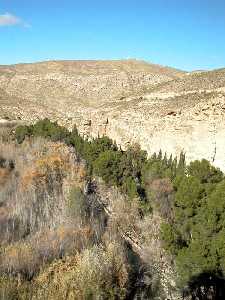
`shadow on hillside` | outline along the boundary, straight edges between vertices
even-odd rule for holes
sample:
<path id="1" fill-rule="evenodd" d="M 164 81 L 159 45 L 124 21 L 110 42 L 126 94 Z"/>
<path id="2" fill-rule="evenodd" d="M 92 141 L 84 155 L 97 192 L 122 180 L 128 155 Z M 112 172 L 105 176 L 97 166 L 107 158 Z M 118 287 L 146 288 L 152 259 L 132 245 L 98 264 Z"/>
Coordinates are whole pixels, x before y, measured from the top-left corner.
<path id="1" fill-rule="evenodd" d="M 187 290 L 184 293 L 184 299 L 186 299 L 186 295 L 187 296 L 191 297 L 187 299 L 198 300 L 224 300 L 225 298 L 225 279 L 222 275 L 222 274 L 216 276 L 216 275 L 209 273 L 203 273 L 198 276 L 194 277 L 193 277 L 191 281 L 189 282 Z"/>

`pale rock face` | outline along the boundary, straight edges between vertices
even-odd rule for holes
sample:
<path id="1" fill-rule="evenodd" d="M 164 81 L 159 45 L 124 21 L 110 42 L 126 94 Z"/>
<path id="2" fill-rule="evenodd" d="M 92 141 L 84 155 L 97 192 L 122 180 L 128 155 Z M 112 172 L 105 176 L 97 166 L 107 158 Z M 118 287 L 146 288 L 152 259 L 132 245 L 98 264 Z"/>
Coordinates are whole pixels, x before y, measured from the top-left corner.
<path id="1" fill-rule="evenodd" d="M 224 137 L 225 129 L 225 70 L 218 70 L 209 72 L 189 73 L 131 60 L 126 61 L 52 62 L 4 67 L 0 67 L 0 119 L 7 117 L 13 120 L 19 119 L 31 122 L 47 117 L 60 123 L 70 128 L 76 123 L 81 134 L 92 137 L 107 135 L 124 148 L 135 143 L 139 143 L 142 149 L 147 150 L 149 155 L 160 150 L 168 154 L 179 155 L 181 151 L 185 152 L 188 161 L 205 158 L 225 172 L 225 141 Z"/>
<path id="2" fill-rule="evenodd" d="M 117 113 L 108 113 L 108 124 L 99 118 L 98 114 L 92 117 L 91 125 L 82 129 L 88 135 L 96 136 L 106 134 L 124 148 L 135 143 L 140 144 L 142 149 L 146 150 L 150 155 L 155 152 L 159 152 L 160 149 L 170 155 L 179 156 L 182 151 L 186 154 L 187 161 L 205 158 L 224 171 L 225 169 L 225 157 L 224 153 L 225 143 L 224 135 L 225 129 L 225 95 L 222 94 L 215 98 L 213 97 L 206 101 L 204 97 L 203 101 L 196 104 L 189 108 L 183 109 L 179 107 L 168 112 L 162 112 L 168 109 L 168 102 L 161 104 L 158 100 L 154 103 L 150 103 L 138 109 L 136 105 L 128 110 L 121 111 Z M 161 115 L 152 111 L 155 110 L 161 110 Z M 147 114 L 150 110 L 153 113 Z"/>

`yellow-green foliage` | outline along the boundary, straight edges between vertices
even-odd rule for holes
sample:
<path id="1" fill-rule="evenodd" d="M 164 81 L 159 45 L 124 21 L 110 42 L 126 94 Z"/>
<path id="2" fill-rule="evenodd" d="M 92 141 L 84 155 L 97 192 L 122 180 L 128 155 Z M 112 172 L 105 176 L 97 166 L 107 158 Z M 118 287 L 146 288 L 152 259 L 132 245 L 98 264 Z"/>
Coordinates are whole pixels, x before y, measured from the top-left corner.
<path id="1" fill-rule="evenodd" d="M 67 204 L 68 214 L 71 216 L 75 218 L 84 218 L 85 216 L 85 206 L 84 195 L 81 189 L 75 186 L 72 186 L 70 192 L 68 199 L 68 206 Z"/>
<path id="2" fill-rule="evenodd" d="M 35 255 L 35 252 L 31 245 L 26 243 L 16 243 L 18 244 L 13 244 L 9 246 L 5 249 L 4 250 L 1 256 L 3 263 L 2 261 L 1 270 L 2 272 L 10 274 L 15 275 L 21 274 L 29 278 L 33 276 L 33 275 L 37 270 L 39 261 L 38 263 L 37 255 Z"/>
<path id="3" fill-rule="evenodd" d="M 47 299 L 52 300 L 57 300 L 66 299 L 70 300 L 75 299 L 80 299 L 84 300 L 89 299 L 122 299 L 125 297 L 126 287 L 128 279 L 128 271 L 126 261 L 123 250 L 117 243 L 110 243 L 105 250 L 102 246 L 87 249 L 73 257 L 67 258 L 63 261 L 59 261 L 52 264 L 47 270 L 40 274 L 40 275 L 34 283 L 35 289 L 35 294 L 32 299 L 37 300 Z"/>
<path id="4" fill-rule="evenodd" d="M 31 300 L 32 298 L 32 293 L 31 284 L 28 282 L 21 282 L 19 278 L 19 277 L 16 279 L 11 277 L 1 276 L 0 279 L 0 299 L 3 300 Z"/>

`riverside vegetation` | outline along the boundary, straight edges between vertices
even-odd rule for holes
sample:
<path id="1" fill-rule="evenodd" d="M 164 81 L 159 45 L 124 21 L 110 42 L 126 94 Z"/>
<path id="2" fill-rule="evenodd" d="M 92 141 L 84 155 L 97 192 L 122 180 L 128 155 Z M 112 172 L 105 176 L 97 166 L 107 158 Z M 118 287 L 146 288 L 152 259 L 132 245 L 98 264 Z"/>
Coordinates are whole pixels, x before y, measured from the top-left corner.
<path id="1" fill-rule="evenodd" d="M 17 127 L 14 133 L 4 134 L 0 150 L 0 226 L 1 237 L 0 260 L 0 299 L 30 299 L 34 300 L 45 299 L 167 299 L 160 277 L 153 265 L 153 255 L 147 259 L 140 259 L 120 233 L 135 231 L 147 249 L 152 253 L 158 249 L 150 249 L 153 227 L 151 221 L 155 216 L 159 216 L 159 226 L 160 244 L 169 258 L 175 274 L 176 290 L 186 299 L 224 299 L 225 251 L 225 175 L 206 160 L 194 161 L 187 165 L 185 161 L 185 156 L 182 152 L 178 159 L 160 152 L 149 157 L 137 144 L 124 151 L 106 136 L 90 140 L 82 138 L 75 127 L 71 132 L 55 123 L 45 119 L 33 125 Z M 114 212 L 108 216 L 103 201 L 110 197 L 110 208 Z"/>

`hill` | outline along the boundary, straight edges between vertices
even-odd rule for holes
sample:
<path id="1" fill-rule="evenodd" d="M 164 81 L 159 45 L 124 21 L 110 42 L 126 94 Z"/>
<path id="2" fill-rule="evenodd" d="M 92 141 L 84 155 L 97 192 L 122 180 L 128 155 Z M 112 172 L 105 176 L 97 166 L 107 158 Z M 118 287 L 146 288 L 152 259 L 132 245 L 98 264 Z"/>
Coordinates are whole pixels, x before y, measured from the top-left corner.
<path id="1" fill-rule="evenodd" d="M 131 144 L 137 143 L 150 154 L 160 150 L 177 156 L 182 150 L 186 153 L 187 161 L 204 158 L 225 171 L 225 160 L 223 150 L 225 145 L 223 137 L 225 129 L 224 121 L 225 103 L 225 69 L 203 72 L 189 73 L 136 60 L 125 60 L 123 61 L 56 61 L 0 67 L 0 118 L 30 122 L 47 117 L 52 120 L 58 120 L 61 125 L 71 128 L 76 123 L 81 134 L 90 136 L 107 135 L 124 148 Z"/>

